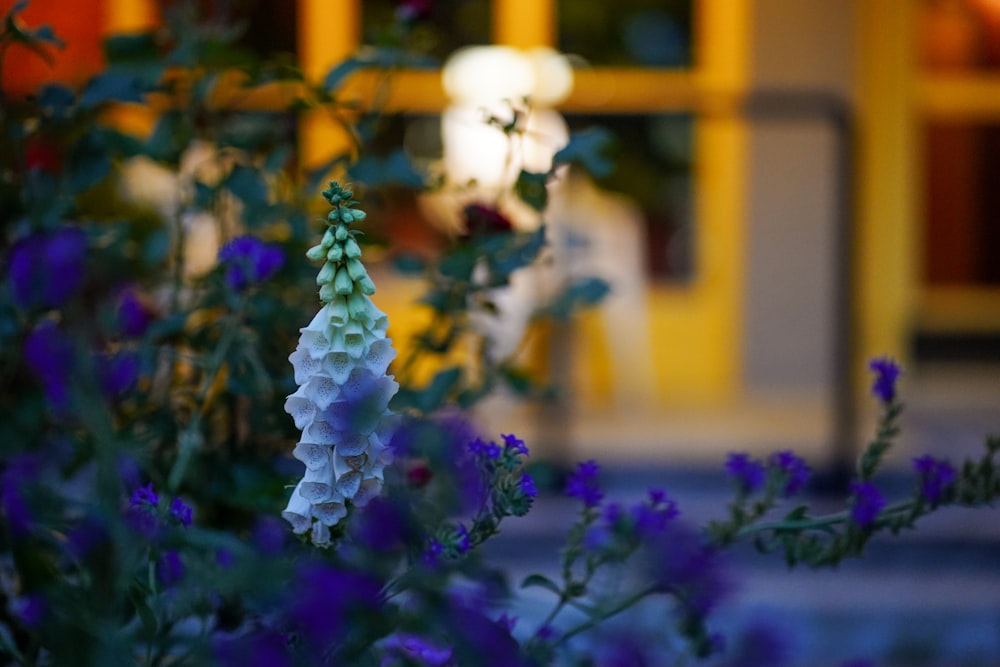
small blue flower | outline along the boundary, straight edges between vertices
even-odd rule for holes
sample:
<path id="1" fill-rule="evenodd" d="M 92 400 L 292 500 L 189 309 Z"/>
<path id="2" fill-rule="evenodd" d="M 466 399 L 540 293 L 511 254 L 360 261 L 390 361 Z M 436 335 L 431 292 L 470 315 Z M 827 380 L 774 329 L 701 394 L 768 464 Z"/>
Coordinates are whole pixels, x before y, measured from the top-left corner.
<path id="1" fill-rule="evenodd" d="M 83 283 L 87 245 L 86 236 L 82 230 L 72 227 L 64 227 L 52 233 L 35 233 L 18 241 L 11 250 L 9 265 L 9 274 L 13 299 L 22 309 L 40 308 L 47 309 L 60 307 L 79 291 Z"/>
<path id="2" fill-rule="evenodd" d="M 37 326 L 24 340 L 24 356 L 27 366 L 42 385 L 49 405 L 56 410 L 64 410 L 69 405 L 69 395 L 70 377 L 74 364 L 74 351 L 72 342 L 51 320 L 46 320 Z"/>
<path id="3" fill-rule="evenodd" d="M 886 504 L 886 499 L 876 486 L 870 482 L 855 482 L 851 483 L 849 488 L 853 498 L 851 509 L 851 519 L 858 526 L 862 528 L 866 527 L 873 523 L 881 510 Z"/>
<path id="4" fill-rule="evenodd" d="M 956 472 L 950 463 L 944 460 L 938 460 L 928 454 L 913 459 L 913 465 L 920 478 L 920 493 L 925 502 L 934 505 L 938 503 L 955 480 Z"/>
<path id="5" fill-rule="evenodd" d="M 870 359 L 869 368 L 875 375 L 872 386 L 872 392 L 883 404 L 890 404 L 896 397 L 896 383 L 902 371 L 899 365 L 889 357 Z"/>
<path id="6" fill-rule="evenodd" d="M 252 286 L 260 284 L 275 274 L 284 264 L 284 254 L 280 247 L 266 244 L 256 237 L 245 234 L 232 240 L 221 248 L 218 255 L 219 260 L 226 268 L 225 278 L 229 287 L 235 291 L 242 291 Z"/>
<path id="7" fill-rule="evenodd" d="M 129 338 L 141 337 L 147 330 L 152 318 L 150 312 L 139 298 L 134 289 L 126 288 L 121 292 L 117 306 L 116 319 L 116 327 L 122 336 Z"/>
<path id="8" fill-rule="evenodd" d="M 784 496 L 792 496 L 804 488 L 810 477 L 811 472 L 805 461 L 789 450 L 773 453 L 769 458 L 769 464 L 783 473 L 786 478 L 782 492 Z"/>
<path id="9" fill-rule="evenodd" d="M 173 517 L 177 519 L 180 523 L 186 527 L 192 525 L 193 515 L 193 509 L 185 503 L 182 499 L 178 497 L 173 500 L 171 505 L 170 512 Z"/>
<path id="10" fill-rule="evenodd" d="M 115 354 L 103 355 L 97 355 L 95 359 L 100 387 L 105 396 L 112 399 L 117 398 L 132 388 L 138 376 L 139 364 L 137 355 L 130 351 L 121 351 Z"/>
<path id="11" fill-rule="evenodd" d="M 522 494 L 527 497 L 532 498 L 537 497 L 537 489 L 534 481 L 531 475 L 527 472 L 523 472 L 519 481 L 519 487 Z"/>
<path id="12" fill-rule="evenodd" d="M 747 453 L 730 453 L 725 464 L 727 474 L 737 482 L 743 493 L 753 493 L 763 488 L 766 478 L 766 467 L 760 462 L 751 458 Z"/>
<path id="13" fill-rule="evenodd" d="M 14 615 L 28 628 L 35 628 L 40 625 L 48 608 L 45 598 L 41 594 L 34 593 L 12 600 L 11 604 Z"/>
<path id="14" fill-rule="evenodd" d="M 153 483 L 151 482 L 144 487 L 138 487 L 132 492 L 130 500 L 130 507 L 136 508 L 146 505 L 156 507 L 159 502 L 159 497 L 155 490 Z"/>
<path id="15" fill-rule="evenodd" d="M 469 533 L 463 524 L 459 524 L 456 533 L 456 548 L 460 554 L 464 554 L 471 550 L 471 542 Z"/>
<path id="16" fill-rule="evenodd" d="M 505 447 L 525 456 L 529 456 L 529 451 L 524 441 L 512 434 L 501 434 L 505 444 Z"/>
<path id="17" fill-rule="evenodd" d="M 569 479 L 566 488 L 567 495 L 583 500 L 585 506 L 589 508 L 598 505 L 603 497 L 603 493 L 599 487 L 597 477 L 599 473 L 599 466 L 595 461 L 590 460 L 578 463 L 577 470 Z"/>

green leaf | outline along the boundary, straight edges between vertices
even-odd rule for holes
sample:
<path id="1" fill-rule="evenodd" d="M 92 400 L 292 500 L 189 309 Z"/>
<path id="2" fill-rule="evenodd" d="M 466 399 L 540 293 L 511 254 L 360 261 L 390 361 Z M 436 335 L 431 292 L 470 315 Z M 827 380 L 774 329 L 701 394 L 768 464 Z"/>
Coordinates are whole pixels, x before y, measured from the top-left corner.
<path id="1" fill-rule="evenodd" d="M 441 406 L 445 401 L 447 395 L 459 380 L 463 370 L 459 367 L 452 367 L 437 373 L 428 385 L 420 391 L 417 400 L 417 407 L 426 412 L 431 412 Z"/>
<path id="2" fill-rule="evenodd" d="M 426 184 L 423 176 L 415 167 L 403 149 L 397 149 L 384 158 L 373 155 L 365 155 L 349 168 L 348 173 L 351 180 L 372 187 L 391 185 L 396 185 L 413 188 L 422 188 Z"/>
<path id="3" fill-rule="evenodd" d="M 550 579 L 540 574 L 531 574 L 522 581 L 520 587 L 522 589 L 536 587 L 544 588 L 558 596 L 562 597 L 562 592 L 558 585 Z"/>
<path id="4" fill-rule="evenodd" d="M 236 165 L 223 182 L 223 186 L 250 208 L 266 205 L 268 197 L 268 188 L 257 169 L 240 165 Z"/>
<path id="5" fill-rule="evenodd" d="M 111 170 L 111 160 L 103 144 L 100 134 L 94 131 L 90 131 L 78 142 L 74 146 L 69 161 L 69 168 L 68 183 L 71 190 L 76 193 L 80 193 L 92 187 L 103 180 Z"/>
<path id="6" fill-rule="evenodd" d="M 610 292 L 610 285 L 602 279 L 594 277 L 587 277 L 570 284 L 552 303 L 546 310 L 549 315 L 560 320 L 566 320 L 579 309 L 596 305 L 602 301 Z"/>
<path id="7" fill-rule="evenodd" d="M 603 178 L 611 174 L 614 169 L 614 163 L 607 155 L 614 143 L 614 137 L 609 131 L 603 128 L 593 128 L 571 134 L 569 142 L 565 147 L 556 153 L 553 159 L 553 165 L 575 163 L 580 165 L 596 178 Z"/>
<path id="8" fill-rule="evenodd" d="M 440 262 L 438 269 L 442 275 L 452 279 L 465 282 L 469 281 L 478 259 L 478 255 L 473 249 L 466 247 L 461 247 L 454 250 L 445 255 Z"/>
<path id="9" fill-rule="evenodd" d="M 91 108 L 109 102 L 142 102 L 145 90 L 135 74 L 117 71 L 106 71 L 92 78 L 86 86 L 80 99 L 80 105 L 85 108 Z"/>
<path id="10" fill-rule="evenodd" d="M 537 211 L 542 211 L 546 208 L 548 200 L 548 192 L 546 186 L 548 178 L 548 174 L 544 173 L 535 173 L 522 170 L 515 184 L 515 192 L 520 199 Z"/>

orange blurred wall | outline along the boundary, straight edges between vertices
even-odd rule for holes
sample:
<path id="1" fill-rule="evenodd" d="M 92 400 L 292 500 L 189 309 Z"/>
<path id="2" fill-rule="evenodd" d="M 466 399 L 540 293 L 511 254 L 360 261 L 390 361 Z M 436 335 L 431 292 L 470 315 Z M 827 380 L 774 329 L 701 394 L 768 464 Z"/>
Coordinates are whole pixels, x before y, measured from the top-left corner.
<path id="1" fill-rule="evenodd" d="M 53 61 L 49 63 L 30 50 L 20 45 L 13 45 L 5 53 L 3 65 L 3 87 L 8 94 L 21 95 L 32 92 L 44 82 L 56 81 L 74 86 L 80 85 L 101 67 L 103 59 L 101 44 L 104 3 L 97 0 L 33 0 L 23 12 L 18 15 L 18 20 L 27 27 L 35 28 L 47 23 L 66 44 L 64 49 L 49 48 Z M 5 15 L 15 3 L 15 0 L 0 0 L 0 15 Z"/>

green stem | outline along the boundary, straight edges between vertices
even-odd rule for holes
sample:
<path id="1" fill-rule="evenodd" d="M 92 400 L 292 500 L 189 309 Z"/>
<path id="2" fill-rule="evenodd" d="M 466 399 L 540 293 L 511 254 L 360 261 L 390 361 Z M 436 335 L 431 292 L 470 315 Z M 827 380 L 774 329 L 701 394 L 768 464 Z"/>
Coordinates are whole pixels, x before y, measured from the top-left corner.
<path id="1" fill-rule="evenodd" d="M 599 616 L 593 617 L 569 630 L 558 638 L 553 645 L 557 646 L 564 643 L 574 636 L 591 629 L 599 625 L 608 619 L 624 611 L 633 606 L 648 596 L 661 592 L 660 588 L 652 586 L 639 591 L 619 601 L 619 603 L 606 610 Z"/>
<path id="2" fill-rule="evenodd" d="M 844 511 L 811 519 L 793 520 L 782 520 L 744 526 L 736 533 L 736 540 L 753 534 L 770 531 L 796 531 L 803 532 L 839 524 L 850 520 L 850 511 Z M 910 510 L 913 505 L 913 500 L 908 500 L 889 505 L 880 512 L 880 521 L 885 515 L 899 513 Z"/>
<path id="3" fill-rule="evenodd" d="M 179 452 L 168 478 L 168 489 L 175 494 L 182 483 L 191 459 L 200 447 L 201 443 L 200 425 L 207 410 L 206 400 L 217 379 L 225 360 L 226 355 L 238 332 L 245 301 L 241 298 L 239 307 L 233 315 L 224 319 L 224 330 L 218 346 L 209 360 L 202 383 L 196 398 L 197 411 L 178 436 Z"/>

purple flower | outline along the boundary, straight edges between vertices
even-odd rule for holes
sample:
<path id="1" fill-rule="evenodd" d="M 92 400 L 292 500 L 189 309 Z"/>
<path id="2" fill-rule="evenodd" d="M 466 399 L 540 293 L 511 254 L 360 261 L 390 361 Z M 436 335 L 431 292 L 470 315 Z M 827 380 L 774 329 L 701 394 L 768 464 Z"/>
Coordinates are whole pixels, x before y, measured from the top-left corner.
<path id="1" fill-rule="evenodd" d="M 101 390 L 107 398 L 114 398 L 120 396 L 133 386 L 138 376 L 139 363 L 137 355 L 130 351 L 121 351 L 112 355 L 96 355 L 96 362 L 97 372 Z"/>
<path id="2" fill-rule="evenodd" d="M 186 527 L 192 525 L 193 515 L 193 509 L 185 503 L 182 499 L 178 497 L 173 500 L 171 504 L 170 511 L 171 515 Z"/>
<path id="3" fill-rule="evenodd" d="M 930 454 L 912 459 L 914 468 L 920 476 L 920 493 L 925 502 L 934 505 L 938 503 L 955 480 L 957 471 L 946 460 L 935 460 Z"/>
<path id="4" fill-rule="evenodd" d="M 47 610 L 48 606 L 43 596 L 35 592 L 13 600 L 11 604 L 13 613 L 27 628 L 35 628 L 39 626 Z"/>
<path id="5" fill-rule="evenodd" d="M 527 472 L 523 472 L 519 481 L 519 487 L 522 494 L 527 497 L 532 498 L 537 497 L 537 489 L 534 481 L 531 475 Z"/>
<path id="6" fill-rule="evenodd" d="M 896 383 L 901 373 L 901 368 L 895 361 L 888 357 L 882 357 L 869 360 L 869 368 L 875 375 L 872 386 L 872 392 L 882 403 L 887 404 L 894 400 L 896 393 Z"/>
<path id="7" fill-rule="evenodd" d="M 763 487 L 766 479 L 766 469 L 762 463 L 749 457 L 748 453 L 730 453 L 725 464 L 727 474 L 737 482 L 742 492 L 747 494 L 756 492 Z"/>
<path id="8" fill-rule="evenodd" d="M 256 628 L 241 637 L 218 639 L 213 643 L 213 652 L 219 664 L 223 667 L 289 667 L 293 664 L 285 637 L 270 628 Z"/>
<path id="9" fill-rule="evenodd" d="M 662 531 L 646 540 L 646 566 L 652 579 L 663 591 L 674 594 L 687 609 L 698 615 L 703 615 L 718 605 L 732 590 L 732 584 L 720 553 L 703 542 L 699 533 L 689 526 L 679 521 L 673 521 Z"/>
<path id="10" fill-rule="evenodd" d="M 632 507 L 631 514 L 637 534 L 641 537 L 646 538 L 664 531 L 670 521 L 680 515 L 675 501 L 667 499 L 658 504 L 639 503 Z"/>
<path id="11" fill-rule="evenodd" d="M 398 633 L 387 638 L 384 644 L 385 649 L 396 656 L 403 656 L 409 659 L 406 664 L 413 664 L 409 661 L 428 667 L 443 667 L 451 662 L 453 655 L 453 649 L 446 647 L 440 647 L 418 636 L 402 633 Z M 383 665 L 397 664 L 391 661 L 383 661 Z"/>
<path id="12" fill-rule="evenodd" d="M 518 621 L 518 617 L 514 616 L 510 616 L 505 612 L 495 621 L 499 626 L 505 629 L 508 633 L 512 633 Z"/>
<path id="13" fill-rule="evenodd" d="M 271 277 L 281 268 L 284 262 L 284 254 L 280 247 L 266 244 L 256 237 L 245 234 L 232 240 L 221 248 L 218 255 L 220 261 L 226 268 L 226 281 L 229 287 L 235 291 L 241 291 L 251 286 L 259 284 Z"/>
<path id="14" fill-rule="evenodd" d="M 221 548 L 216 551 L 216 562 L 218 566 L 224 569 L 228 569 L 234 565 L 236 561 L 234 554 L 229 550 L 225 548 Z"/>
<path id="15" fill-rule="evenodd" d="M 886 505 L 886 501 L 882 493 L 870 482 L 855 482 L 850 483 L 850 491 L 853 497 L 851 509 L 851 518 L 857 526 L 864 528 L 870 525 L 877 517 L 881 509 Z"/>
<path id="16" fill-rule="evenodd" d="M 522 455 L 527 456 L 529 455 L 529 451 L 524 441 L 512 434 L 501 434 L 507 449 L 513 450 Z"/>
<path id="17" fill-rule="evenodd" d="M 64 227 L 52 233 L 35 233 L 18 241 L 11 250 L 9 265 L 9 274 L 14 301 L 23 309 L 40 308 L 47 309 L 60 307 L 78 291 L 83 283 L 87 244 L 86 236 L 81 229 L 70 227 Z"/>
<path id="18" fill-rule="evenodd" d="M 130 507 L 135 508 L 146 506 L 156 507 L 159 502 L 159 497 L 155 490 L 153 483 L 151 482 L 144 487 L 139 487 L 132 491 L 130 502 Z"/>
<path id="19" fill-rule="evenodd" d="M 471 542 L 469 533 L 463 524 L 460 523 L 456 531 L 456 548 L 460 554 L 464 554 L 471 550 Z"/>
<path id="20" fill-rule="evenodd" d="M 157 575 L 162 584 L 168 588 L 173 586 L 183 578 L 185 572 L 185 568 L 179 552 L 175 550 L 167 550 L 161 557 L 157 563 Z"/>
<path id="21" fill-rule="evenodd" d="M 599 471 L 599 466 L 595 461 L 590 460 L 578 463 L 577 470 L 569 479 L 566 488 L 567 495 L 583 500 L 585 506 L 589 508 L 598 505 L 603 498 L 603 494 L 599 487 L 597 478 Z"/>
<path id="22" fill-rule="evenodd" d="M 794 495 L 803 489 L 808 481 L 811 473 L 810 469 L 803 460 L 792 452 L 787 450 L 772 454 L 769 459 L 769 464 L 783 473 L 785 481 L 782 491 L 783 495 L 788 496 Z"/>
<path id="23" fill-rule="evenodd" d="M 38 325 L 26 338 L 24 344 L 24 356 L 26 364 L 42 385 L 50 405 L 57 410 L 65 409 L 69 402 L 69 384 L 74 358 L 73 344 L 53 322 L 46 320 Z"/>
<path id="24" fill-rule="evenodd" d="M 428 565 L 433 565 L 437 563 L 439 558 L 444 550 L 443 544 L 435 538 L 431 538 L 426 547 L 423 554 L 423 562 Z"/>
<path id="25" fill-rule="evenodd" d="M 343 570 L 321 563 L 308 563 L 299 570 L 293 586 L 291 605 L 288 611 L 289 621 L 299 632 L 314 653 L 320 654 L 355 623 L 358 615 L 366 612 L 377 613 L 381 604 L 380 583 L 367 574 Z"/>
<path id="26" fill-rule="evenodd" d="M 383 497 L 376 497 L 360 510 L 356 520 L 351 523 L 352 534 L 356 540 L 371 550 L 379 552 L 389 552 L 400 548 L 412 540 L 416 534 L 410 513 L 405 504 Z"/>
<path id="27" fill-rule="evenodd" d="M 499 459 L 502 450 L 498 444 L 493 441 L 487 442 L 478 437 L 469 443 L 468 447 L 470 452 L 476 455 L 483 456 L 491 460 L 495 460 Z"/>
<path id="28" fill-rule="evenodd" d="M 142 336 L 148 328 L 152 318 L 151 313 L 138 297 L 135 291 L 129 287 L 121 292 L 118 303 L 116 317 L 117 330 L 126 338 L 136 338 Z"/>

